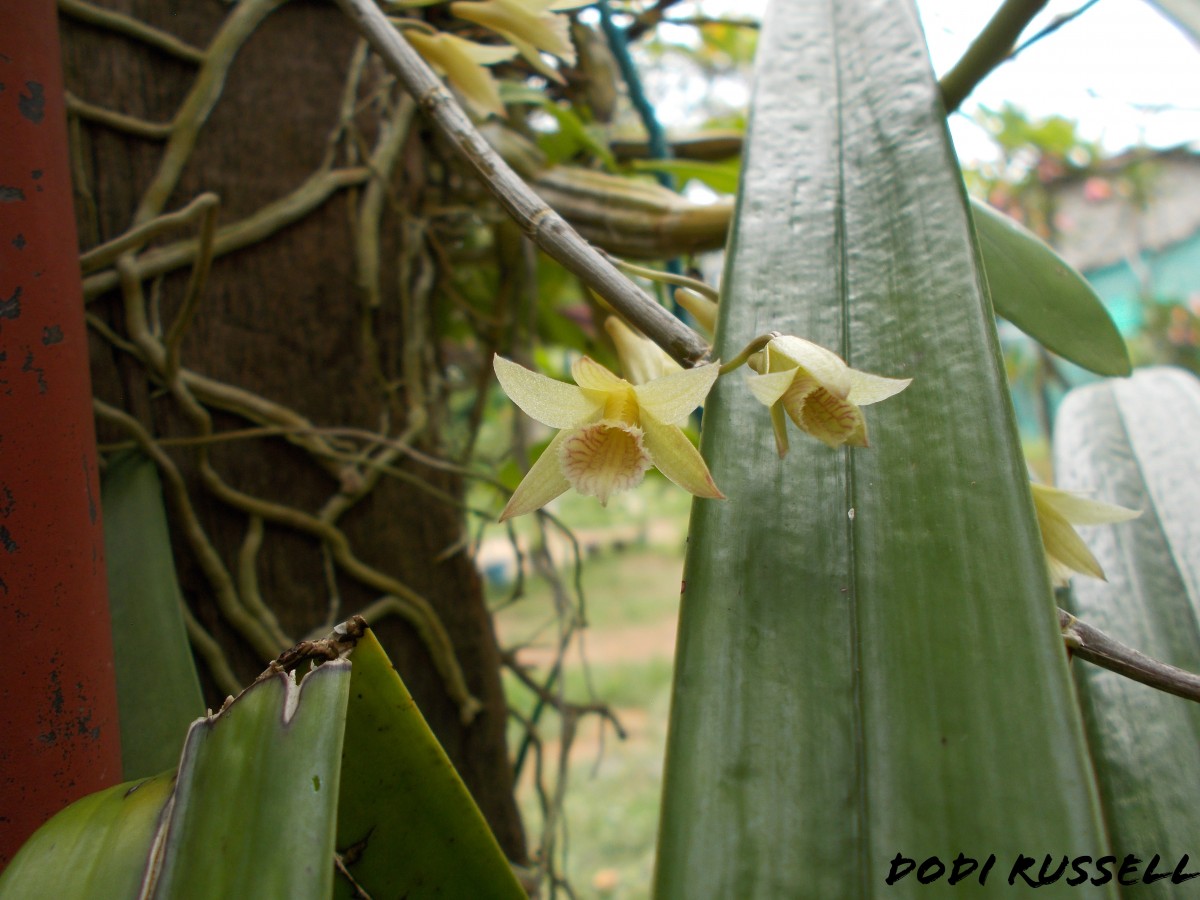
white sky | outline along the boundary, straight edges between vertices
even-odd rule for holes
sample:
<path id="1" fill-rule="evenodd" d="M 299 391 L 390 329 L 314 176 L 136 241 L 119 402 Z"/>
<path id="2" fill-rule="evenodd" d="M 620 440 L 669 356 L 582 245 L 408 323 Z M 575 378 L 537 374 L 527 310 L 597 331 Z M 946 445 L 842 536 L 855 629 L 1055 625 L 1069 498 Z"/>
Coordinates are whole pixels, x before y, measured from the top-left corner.
<path id="1" fill-rule="evenodd" d="M 1190 143 L 1200 146 L 1200 47 L 1144 0 L 1101 0 L 1090 9 L 992 73 L 965 102 L 963 112 L 968 114 L 979 104 L 998 109 L 1007 99 L 1035 119 L 1057 113 L 1078 121 L 1082 138 L 1099 142 L 1112 153 L 1139 142 L 1161 147 Z M 937 75 L 947 72 L 1000 5 L 1000 0 L 917 0 Z M 963 114 L 950 119 L 957 149 L 963 163 L 994 158 L 994 149 L 984 133 Z M 768 0 L 700 0 L 699 5 L 710 15 L 760 15 Z M 1086 0 L 1052 0 L 1026 31 L 1028 38 L 1058 16 L 1078 10 Z"/>
<path id="2" fill-rule="evenodd" d="M 1081 137 L 1101 142 L 1111 153 L 1140 142 L 1162 147 L 1186 143 L 1200 144 L 1200 48 L 1149 4 L 1138 0 L 1101 0 L 1084 13 L 992 73 L 967 100 L 964 113 L 979 104 L 997 109 L 1006 99 L 1034 118 L 1058 113 L 1079 122 Z M 935 69 L 939 75 L 951 67 L 999 4 L 991 0 L 918 0 Z M 991 146 L 980 129 L 961 114 L 950 120 L 960 158 L 965 161 L 991 157 Z M 1056 17 L 1079 8 L 1084 0 L 1053 0 L 1025 33 L 1027 38 Z"/>

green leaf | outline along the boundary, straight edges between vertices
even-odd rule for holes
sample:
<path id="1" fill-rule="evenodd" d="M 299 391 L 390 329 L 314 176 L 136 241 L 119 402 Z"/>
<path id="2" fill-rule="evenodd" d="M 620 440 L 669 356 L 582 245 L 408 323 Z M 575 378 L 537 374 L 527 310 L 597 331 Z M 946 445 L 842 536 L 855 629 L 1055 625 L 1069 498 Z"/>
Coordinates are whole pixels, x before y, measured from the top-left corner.
<path id="1" fill-rule="evenodd" d="M 461 897 L 476 900 L 523 900 L 526 896 L 484 818 L 371 631 L 366 633 L 352 653 L 353 668 L 343 761 L 337 844 L 354 879 L 373 897 Z M 340 897 L 354 897 L 348 881 L 338 878 L 335 894 Z"/>
<path id="2" fill-rule="evenodd" d="M 153 462 L 138 451 L 118 453 L 107 461 L 101 484 L 107 572 L 114 644 L 118 649 L 115 659 L 121 732 L 122 768 L 125 779 L 144 777 L 176 766 L 189 724 L 204 713 L 204 703 L 181 612 L 182 599 L 176 576 L 159 478 Z"/>
<path id="3" fill-rule="evenodd" d="M 632 160 L 629 164 L 632 169 L 638 172 L 663 172 L 673 175 L 682 187 L 690 180 L 694 179 L 703 183 L 718 193 L 736 194 L 740 172 L 741 160 L 737 157 L 721 162 L 711 162 L 682 159 L 647 160 Z"/>
<path id="4" fill-rule="evenodd" d="M 871 448 L 831 450 L 793 428 L 791 455 L 777 458 L 769 417 L 738 377 L 721 379 L 706 404 L 702 447 L 727 501 L 696 501 L 688 543 L 655 885 L 658 898 L 726 896 L 739 898 L 921 896 L 915 874 L 891 888 L 885 882 L 897 853 L 920 862 L 935 854 L 949 868 L 958 853 L 1000 860 L 987 886 L 1002 884 L 1019 853 L 1105 855 L 1107 843 L 1059 633 L 1001 358 L 960 176 L 911 4 L 871 0 L 818 3 L 778 0 L 764 23 L 739 207 L 730 241 L 716 355 L 726 359 L 768 329 L 799 335 L 835 350 L 857 369 L 915 381 L 902 394 L 866 408 Z M 1078 895 L 1061 881 L 1038 896 Z"/>
<path id="5" fill-rule="evenodd" d="M 137 898 L 147 866 L 150 849 L 174 784 L 173 771 L 157 776 L 115 786 L 80 799 L 42 826 L 25 844 L 0 876 L 0 899 L 13 900 L 24 898 L 53 898 L 57 900 L 79 900 Z"/>
<path id="6" fill-rule="evenodd" d="M 1105 382 L 1071 391 L 1060 406 L 1055 433 L 1055 466 L 1060 486 L 1096 499 L 1144 511 L 1135 521 L 1080 530 L 1106 573 L 1108 583 L 1079 577 L 1073 580 L 1069 610 L 1091 625 L 1154 658 L 1193 672 L 1200 672 L 1200 542 L 1196 530 L 1196 511 L 1200 506 L 1200 467 L 1194 451 L 1200 440 L 1200 382 L 1183 370 L 1161 368 L 1137 371 L 1129 381 Z M 1117 855 L 1159 853 L 1170 869 L 1185 852 L 1195 856 L 1195 836 L 1200 833 L 1200 706 L 1078 660 L 1073 665 L 1114 851 Z M 1141 887 L 1138 896 L 1177 897 L 1179 889 L 1168 880 Z"/>
<path id="7" fill-rule="evenodd" d="M 972 210 L 994 310 L 1050 350 L 1082 367 L 1101 375 L 1129 375 L 1131 366 L 1126 345 L 1102 302 L 1086 280 L 1042 241 L 1013 220 L 980 201 L 972 201 Z"/>
<path id="8" fill-rule="evenodd" d="M 322 663 L 297 685 L 290 674 L 270 670 L 216 715 L 197 720 L 191 727 L 178 772 L 119 786 L 83 799 L 49 821 L 27 843 L 0 878 L 0 899 L 47 898 L 62 900 L 135 897 L 207 900 L 248 897 L 326 900 L 333 896 L 358 897 L 345 875 L 334 876 L 335 848 L 358 886 L 374 897 L 460 897 L 522 900 L 526 896 L 483 817 L 371 632 L 367 630 L 345 659 Z"/>
<path id="9" fill-rule="evenodd" d="M 165 898 L 172 900 L 224 900 L 233 896 L 325 900 L 331 896 L 339 770 L 351 664 L 334 660 L 311 672 L 299 686 L 285 673 L 268 673 L 215 715 L 199 719 L 190 728 L 178 772 L 128 783 L 85 797 L 51 819 L 21 849 L 0 880 L 0 899 L 42 897 L 66 900 Z"/>
<path id="10" fill-rule="evenodd" d="M 570 107 L 560 105 L 540 91 L 527 86 L 508 82 L 501 82 L 500 95 L 505 104 L 527 104 L 539 107 L 557 121 L 558 131 L 553 134 L 543 134 L 538 144 L 554 164 L 571 159 L 581 151 L 586 151 L 601 161 L 608 171 L 616 170 L 616 161 L 606 142 L 603 128 L 592 128 L 585 124 Z"/>
<path id="11" fill-rule="evenodd" d="M 341 753 L 351 676 L 350 663 L 341 660 L 324 663 L 297 685 L 289 673 L 271 674 L 261 678 L 215 716 L 197 721 L 189 732 L 180 766 L 170 820 L 163 839 L 161 871 L 150 897 L 177 900 L 223 900 L 234 897 L 251 897 L 325 900 L 331 892 Z"/>

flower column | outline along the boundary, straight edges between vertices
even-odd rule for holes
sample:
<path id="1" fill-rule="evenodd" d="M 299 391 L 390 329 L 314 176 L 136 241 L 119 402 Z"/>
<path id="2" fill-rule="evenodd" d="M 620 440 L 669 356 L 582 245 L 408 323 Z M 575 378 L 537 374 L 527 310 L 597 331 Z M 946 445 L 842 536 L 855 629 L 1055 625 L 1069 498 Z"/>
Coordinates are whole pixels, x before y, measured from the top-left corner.
<path id="1" fill-rule="evenodd" d="M 7 4 L 0 39 L 0 134 L 5 135 L 0 164 L 0 630 L 8 644 L 0 680 L 0 867 L 39 824 L 70 801 L 119 780 L 120 758 L 87 349 L 71 192 L 55 3 L 40 1 Z"/>

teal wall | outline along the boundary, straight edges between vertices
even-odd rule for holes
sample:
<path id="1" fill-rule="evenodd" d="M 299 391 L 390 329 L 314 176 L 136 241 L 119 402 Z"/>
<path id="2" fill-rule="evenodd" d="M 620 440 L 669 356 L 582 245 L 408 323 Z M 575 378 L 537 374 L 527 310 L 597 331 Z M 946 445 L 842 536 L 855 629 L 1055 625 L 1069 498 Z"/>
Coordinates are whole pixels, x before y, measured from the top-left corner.
<path id="1" fill-rule="evenodd" d="M 1138 261 L 1150 287 L 1149 295 L 1160 302 L 1176 303 L 1185 302 L 1193 295 L 1200 295 L 1200 231 L 1190 238 L 1156 253 L 1144 252 Z M 1122 333 L 1129 336 L 1137 333 L 1142 323 L 1139 276 L 1128 262 L 1123 262 L 1084 273 L 1106 305 Z"/>
<path id="2" fill-rule="evenodd" d="M 1125 261 L 1084 273 L 1104 303 L 1117 326 L 1127 340 L 1137 335 L 1143 327 L 1142 284 L 1149 286 L 1144 295 L 1162 304 L 1188 303 L 1193 297 L 1200 301 L 1200 231 L 1187 239 L 1157 252 L 1143 252 L 1134 266 Z M 1018 423 L 1024 440 L 1035 440 L 1044 437 L 1035 394 L 1034 370 L 1036 359 L 1032 340 L 1007 323 L 1001 323 L 1001 342 L 1010 358 L 1009 374 Z M 1055 358 L 1057 368 L 1071 387 L 1097 380 L 1097 376 L 1063 360 Z M 1052 414 L 1066 390 L 1052 386 L 1046 390 Z"/>

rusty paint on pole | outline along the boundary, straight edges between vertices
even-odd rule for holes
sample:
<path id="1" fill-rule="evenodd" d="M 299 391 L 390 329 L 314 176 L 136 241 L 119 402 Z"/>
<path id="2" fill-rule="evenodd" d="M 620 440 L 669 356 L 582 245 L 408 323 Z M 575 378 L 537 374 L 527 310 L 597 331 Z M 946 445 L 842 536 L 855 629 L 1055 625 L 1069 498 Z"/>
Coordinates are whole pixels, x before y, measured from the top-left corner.
<path id="1" fill-rule="evenodd" d="M 3 3 L 4 28 L 0 29 L 0 370 L 0 629 L 6 648 L 0 672 L 0 868 L 38 825 L 71 801 L 120 780 L 120 751 L 100 518 L 98 478 L 85 327 L 70 174 L 56 7 L 54 0 Z"/>

